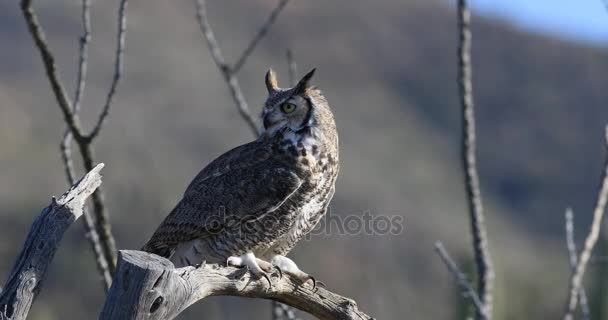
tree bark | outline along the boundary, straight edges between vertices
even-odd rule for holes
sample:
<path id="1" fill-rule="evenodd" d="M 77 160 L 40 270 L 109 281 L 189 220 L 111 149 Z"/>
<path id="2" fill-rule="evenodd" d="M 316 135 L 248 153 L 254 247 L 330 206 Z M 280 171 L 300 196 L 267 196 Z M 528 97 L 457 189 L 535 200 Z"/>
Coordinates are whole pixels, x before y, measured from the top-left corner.
<path id="1" fill-rule="evenodd" d="M 119 254 L 117 270 L 99 320 L 173 319 L 189 306 L 201 299 L 211 296 L 235 296 L 268 299 L 281 302 L 313 315 L 322 320 L 329 319 L 351 320 L 373 318 L 358 310 L 356 303 L 351 299 L 343 297 L 321 288 L 313 289 L 310 283 L 303 284 L 291 280 L 288 275 L 279 276 L 278 272 L 272 273 L 272 288 L 265 279 L 253 279 L 247 270 L 221 266 L 214 264 L 176 269 L 170 261 L 156 255 L 140 251 L 122 250 Z"/>
<path id="2" fill-rule="evenodd" d="M 53 197 L 50 205 L 43 210 L 33 223 L 20 253 L 12 269 L 0 295 L 0 320 L 25 320 L 34 300 L 39 293 L 48 268 L 61 241 L 63 234 L 71 224 L 83 214 L 83 208 L 85 201 L 97 188 L 101 183 L 101 176 L 99 172 L 105 165 L 99 164 L 80 180 L 58 200 Z"/>

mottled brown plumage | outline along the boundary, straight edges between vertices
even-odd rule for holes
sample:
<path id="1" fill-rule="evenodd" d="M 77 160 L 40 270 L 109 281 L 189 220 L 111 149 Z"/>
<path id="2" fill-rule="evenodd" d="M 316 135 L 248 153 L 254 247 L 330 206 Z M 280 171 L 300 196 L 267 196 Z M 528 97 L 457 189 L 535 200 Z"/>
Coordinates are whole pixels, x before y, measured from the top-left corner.
<path id="1" fill-rule="evenodd" d="M 258 139 L 230 150 L 213 161 L 200 172 L 189 185 L 182 199 L 161 224 L 142 250 L 170 258 L 177 265 L 193 265 L 203 261 L 222 262 L 233 256 L 236 265 L 249 265 L 250 260 L 243 255 L 255 256 L 266 272 L 268 261 L 294 273 L 300 272 L 292 261 L 284 257 L 304 235 L 311 231 L 323 216 L 332 197 L 339 167 L 338 156 L 338 137 L 333 115 L 325 99 L 319 90 L 308 85 L 314 69 L 293 88 L 285 89 L 278 88 L 274 73 L 269 71 L 265 80 L 269 94 L 262 113 L 264 132 Z"/>

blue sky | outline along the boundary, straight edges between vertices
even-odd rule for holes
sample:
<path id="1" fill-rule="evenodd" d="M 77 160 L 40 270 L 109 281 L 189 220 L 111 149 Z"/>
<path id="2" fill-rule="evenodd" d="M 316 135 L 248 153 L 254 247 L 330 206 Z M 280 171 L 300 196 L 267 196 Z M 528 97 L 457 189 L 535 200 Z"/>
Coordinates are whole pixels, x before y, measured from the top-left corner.
<path id="1" fill-rule="evenodd" d="M 509 21 L 521 28 L 554 35 L 571 40 L 591 43 L 602 46 L 608 46 L 608 10 L 605 5 L 608 0 L 469 0 L 471 8 L 476 13 Z"/>

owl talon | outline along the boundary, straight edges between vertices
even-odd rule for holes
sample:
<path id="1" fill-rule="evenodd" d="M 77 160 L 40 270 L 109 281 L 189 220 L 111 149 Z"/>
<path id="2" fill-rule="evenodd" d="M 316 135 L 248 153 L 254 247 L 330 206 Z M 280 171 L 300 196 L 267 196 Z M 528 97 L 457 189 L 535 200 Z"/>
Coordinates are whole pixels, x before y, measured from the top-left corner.
<path id="1" fill-rule="evenodd" d="M 253 276 L 259 279 L 263 278 L 262 277 L 268 281 L 269 287 L 267 290 L 272 287 L 272 283 L 268 274 L 268 273 L 272 271 L 273 266 L 269 263 L 265 261 L 256 258 L 254 254 L 250 252 L 240 256 L 232 256 L 227 259 L 226 263 L 228 266 L 232 266 L 241 268 L 246 267 L 248 271 L 250 271 Z"/>
<path id="2" fill-rule="evenodd" d="M 317 281 L 316 284 L 317 282 L 317 287 L 327 288 L 326 284 L 325 283 L 321 281 Z"/>
<path id="3" fill-rule="evenodd" d="M 313 290 L 318 289 L 316 288 L 321 287 L 326 288 L 326 284 L 321 281 L 317 281 L 315 277 L 310 275 L 306 275 L 308 276 L 308 279 L 302 282 L 305 283 L 309 280 L 312 280 L 313 284 Z"/>
<path id="4" fill-rule="evenodd" d="M 266 273 L 262 273 L 260 276 L 266 279 L 268 283 L 268 288 L 266 288 L 266 292 L 270 289 L 272 288 L 272 283 L 269 277 Z"/>
<path id="5" fill-rule="evenodd" d="M 279 276 L 279 279 L 282 279 L 283 275 L 283 273 L 282 269 L 278 266 L 274 265 L 273 268 L 276 269 Z"/>
<path id="6" fill-rule="evenodd" d="M 290 259 L 284 256 L 279 255 L 275 255 L 272 259 L 272 263 L 280 272 L 281 279 L 283 274 L 287 274 L 294 278 L 298 280 L 303 284 L 309 281 L 312 281 L 313 289 L 317 289 L 317 284 L 325 286 L 325 284 L 321 282 L 316 280 L 316 278 L 300 270 L 294 262 Z"/>
<path id="7" fill-rule="evenodd" d="M 309 274 L 309 279 L 312 280 L 313 286 L 313 290 L 315 290 L 317 285 L 317 282 L 314 276 L 310 276 Z M 305 283 L 309 280 L 306 281 L 302 283 Z"/>

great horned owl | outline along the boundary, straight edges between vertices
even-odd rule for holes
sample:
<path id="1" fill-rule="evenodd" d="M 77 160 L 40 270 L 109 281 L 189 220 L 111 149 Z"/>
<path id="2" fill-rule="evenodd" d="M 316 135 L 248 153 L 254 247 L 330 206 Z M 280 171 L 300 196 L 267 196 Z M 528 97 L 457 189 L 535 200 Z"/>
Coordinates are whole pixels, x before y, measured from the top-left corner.
<path id="1" fill-rule="evenodd" d="M 286 256 L 299 240 L 309 233 L 324 215 L 334 193 L 335 183 L 339 168 L 338 155 L 338 138 L 334 117 L 326 100 L 320 91 L 309 84 L 315 70 L 313 69 L 292 88 L 279 88 L 275 74 L 272 70 L 268 71 L 265 79 L 268 95 L 262 112 L 263 132 L 257 140 L 237 147 L 221 155 L 204 168 L 189 185 L 182 199 L 161 224 L 142 250 L 169 258 L 177 266 L 195 265 L 204 261 L 242 267 L 247 266 L 256 276 L 268 279 L 267 274 L 274 267 L 305 282 L 314 278 L 300 270 L 294 262 Z"/>

